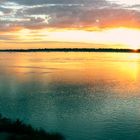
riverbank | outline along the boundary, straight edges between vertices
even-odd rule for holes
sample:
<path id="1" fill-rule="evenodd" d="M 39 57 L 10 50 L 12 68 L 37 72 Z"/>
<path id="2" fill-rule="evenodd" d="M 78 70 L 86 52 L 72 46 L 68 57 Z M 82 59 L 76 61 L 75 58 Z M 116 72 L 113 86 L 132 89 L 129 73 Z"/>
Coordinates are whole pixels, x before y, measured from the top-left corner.
<path id="1" fill-rule="evenodd" d="M 30 125 L 25 124 L 21 121 L 17 119 L 16 121 L 12 121 L 11 119 L 4 117 L 1 115 L 0 116 L 0 140 L 64 140 L 64 138 L 61 134 L 55 133 L 49 133 L 41 129 L 38 129 L 34 128 Z"/>
<path id="2" fill-rule="evenodd" d="M 0 50 L 0 52 L 112 52 L 127 53 L 140 53 L 140 49 L 134 50 L 136 49 L 128 49 L 114 48 L 116 49 L 112 48 L 40 48 L 36 49 L 6 49 Z"/>

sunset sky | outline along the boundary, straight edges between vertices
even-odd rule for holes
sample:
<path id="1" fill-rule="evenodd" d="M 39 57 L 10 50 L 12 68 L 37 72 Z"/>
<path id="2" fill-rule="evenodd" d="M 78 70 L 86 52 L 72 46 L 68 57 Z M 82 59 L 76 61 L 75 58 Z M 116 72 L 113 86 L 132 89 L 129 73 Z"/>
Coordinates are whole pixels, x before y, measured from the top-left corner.
<path id="1" fill-rule="evenodd" d="M 101 47 L 126 48 L 130 48 L 135 49 L 140 48 L 140 0 L 0 0 L 0 49 L 27 48 L 50 48 L 63 47 L 61 48 L 70 47 Z"/>

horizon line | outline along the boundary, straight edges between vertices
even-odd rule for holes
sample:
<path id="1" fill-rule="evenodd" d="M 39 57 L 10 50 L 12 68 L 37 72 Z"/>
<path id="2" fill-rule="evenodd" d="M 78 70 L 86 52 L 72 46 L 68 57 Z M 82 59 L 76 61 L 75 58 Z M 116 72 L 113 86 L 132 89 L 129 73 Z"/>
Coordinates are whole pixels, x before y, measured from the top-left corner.
<path id="1" fill-rule="evenodd" d="M 40 48 L 34 49 L 36 48 L 31 49 L 31 48 L 29 49 L 0 49 L 0 52 L 119 52 L 134 53 L 140 53 L 140 49 L 136 49 L 122 48 Z"/>

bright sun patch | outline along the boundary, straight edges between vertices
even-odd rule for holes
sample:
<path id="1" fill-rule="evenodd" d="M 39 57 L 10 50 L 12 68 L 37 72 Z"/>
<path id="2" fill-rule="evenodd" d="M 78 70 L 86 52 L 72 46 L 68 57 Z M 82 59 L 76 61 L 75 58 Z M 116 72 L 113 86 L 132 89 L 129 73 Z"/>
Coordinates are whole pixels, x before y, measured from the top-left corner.
<path id="1" fill-rule="evenodd" d="M 140 48 L 140 38 L 139 40 L 140 34 L 140 30 L 136 29 L 122 28 L 114 28 L 112 29 L 107 29 L 96 31 L 73 30 L 67 30 L 69 29 L 61 30 L 53 30 L 43 29 L 34 31 L 34 32 L 30 30 L 24 30 L 20 31 L 15 34 L 17 37 L 18 42 L 46 42 L 50 41 L 63 42 L 68 42 L 87 43 L 98 44 L 109 45 L 122 46 L 126 48 L 130 48 L 135 50 L 139 48 Z"/>
<path id="2" fill-rule="evenodd" d="M 140 4 L 140 0 L 107 0 L 113 3 L 119 4 L 122 5 L 131 5 L 129 6 L 134 5 L 139 5 Z"/>

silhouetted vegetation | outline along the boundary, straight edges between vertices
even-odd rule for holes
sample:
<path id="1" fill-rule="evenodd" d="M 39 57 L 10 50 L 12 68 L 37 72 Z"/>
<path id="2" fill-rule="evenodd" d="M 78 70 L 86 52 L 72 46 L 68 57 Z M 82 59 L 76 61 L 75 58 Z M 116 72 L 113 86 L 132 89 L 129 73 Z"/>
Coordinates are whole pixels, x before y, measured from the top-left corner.
<path id="1" fill-rule="evenodd" d="M 5 140 L 64 140 L 64 137 L 61 135 L 57 133 L 53 133 L 53 134 L 48 133 L 45 131 L 41 129 L 34 129 L 31 125 L 27 125 L 25 124 L 21 121 L 17 119 L 16 121 L 11 121 L 10 119 L 3 117 L 0 114 L 0 133 L 6 133 L 7 135 L 7 139 Z"/>
<path id="2" fill-rule="evenodd" d="M 106 48 L 42 48 L 40 49 L 14 49 L 0 50 L 0 52 L 120 52 L 125 53 L 123 52 L 130 53 L 139 53 L 140 51 L 140 49 L 136 50 L 130 49 L 122 49 Z"/>

